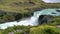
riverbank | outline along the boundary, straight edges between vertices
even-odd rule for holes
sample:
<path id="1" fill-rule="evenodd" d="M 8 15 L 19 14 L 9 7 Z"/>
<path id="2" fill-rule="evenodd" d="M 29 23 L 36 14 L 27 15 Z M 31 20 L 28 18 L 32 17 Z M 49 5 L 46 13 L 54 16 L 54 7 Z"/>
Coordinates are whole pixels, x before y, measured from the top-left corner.
<path id="1" fill-rule="evenodd" d="M 33 26 L 35 27 L 29 26 L 18 26 L 10 27 L 4 30 L 1 30 L 0 28 L 0 34 L 37 34 L 35 33 L 41 34 L 43 30 L 43 34 L 47 33 L 45 34 L 50 33 L 56 34 L 56 33 L 60 34 L 60 28 L 55 27 L 57 26 L 47 25 L 45 23 L 45 25 Z M 53 32 L 52 33 L 52 31 L 53 31 Z"/>

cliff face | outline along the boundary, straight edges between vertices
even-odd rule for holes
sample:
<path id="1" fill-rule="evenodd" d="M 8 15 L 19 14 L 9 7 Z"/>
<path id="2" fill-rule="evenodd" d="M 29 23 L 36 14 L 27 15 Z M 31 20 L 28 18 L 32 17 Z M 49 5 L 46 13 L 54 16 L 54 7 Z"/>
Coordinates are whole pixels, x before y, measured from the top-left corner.
<path id="1" fill-rule="evenodd" d="M 54 17 L 50 15 L 42 15 L 38 17 L 40 18 L 38 20 L 39 24 L 50 23 L 53 19 Z"/>

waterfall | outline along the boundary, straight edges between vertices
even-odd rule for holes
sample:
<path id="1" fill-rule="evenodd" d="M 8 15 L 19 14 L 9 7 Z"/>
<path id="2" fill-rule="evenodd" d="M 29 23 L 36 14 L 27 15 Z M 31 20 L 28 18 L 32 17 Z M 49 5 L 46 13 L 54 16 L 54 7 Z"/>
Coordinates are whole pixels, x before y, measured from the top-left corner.
<path id="1" fill-rule="evenodd" d="M 9 27 L 13 27 L 15 25 L 16 26 L 20 25 L 20 26 L 24 25 L 22 26 L 29 26 L 27 25 L 33 26 L 37 26 L 38 24 L 38 18 L 34 16 L 31 17 L 24 20 L 22 20 L 18 22 L 16 21 L 12 22 L 8 22 L 1 24 L 0 25 L 0 29 L 5 29 Z"/>

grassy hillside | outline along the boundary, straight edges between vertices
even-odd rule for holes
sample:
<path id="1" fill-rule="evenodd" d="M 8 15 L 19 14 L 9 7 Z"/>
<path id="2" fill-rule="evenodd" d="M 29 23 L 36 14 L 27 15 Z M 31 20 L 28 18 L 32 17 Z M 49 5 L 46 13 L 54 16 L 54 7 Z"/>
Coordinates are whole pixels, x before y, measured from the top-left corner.
<path id="1" fill-rule="evenodd" d="M 43 2 L 40 0 L 0 0 L 0 10 L 1 10 L 9 12 L 16 12 L 21 13 L 30 12 L 44 8 L 60 8 L 60 4 L 47 4 Z"/>
<path id="2" fill-rule="evenodd" d="M 38 2 L 41 0 L 39 0 L 35 1 L 37 0 L 32 0 L 32 2 L 29 0 L 0 0 L 0 10 L 11 12 L 18 12 L 22 13 L 30 11 L 33 11 L 34 8 L 38 8 L 40 6 Z"/>

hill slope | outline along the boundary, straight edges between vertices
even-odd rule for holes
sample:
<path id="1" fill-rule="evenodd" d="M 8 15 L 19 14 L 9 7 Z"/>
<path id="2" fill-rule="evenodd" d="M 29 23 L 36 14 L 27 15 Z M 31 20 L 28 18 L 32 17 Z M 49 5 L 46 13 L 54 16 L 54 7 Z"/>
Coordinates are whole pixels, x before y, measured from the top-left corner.
<path id="1" fill-rule="evenodd" d="M 31 12 L 36 10 L 40 10 L 42 8 L 60 8 L 60 4 L 47 4 L 43 2 L 40 0 L 0 0 L 0 10 L 1 10 L 9 12 L 16 12 L 20 13 Z"/>

